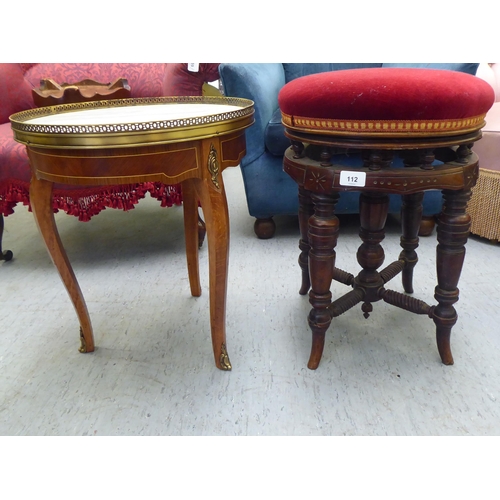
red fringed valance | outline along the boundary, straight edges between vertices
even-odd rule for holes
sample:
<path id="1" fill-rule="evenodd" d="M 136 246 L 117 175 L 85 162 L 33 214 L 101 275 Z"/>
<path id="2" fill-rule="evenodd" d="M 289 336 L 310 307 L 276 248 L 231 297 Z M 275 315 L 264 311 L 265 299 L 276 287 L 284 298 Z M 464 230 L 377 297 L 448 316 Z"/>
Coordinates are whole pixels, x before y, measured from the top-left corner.
<path id="1" fill-rule="evenodd" d="M 106 208 L 113 208 L 127 211 L 133 209 L 137 203 L 149 193 L 151 197 L 157 199 L 162 207 L 169 207 L 182 204 L 182 194 L 180 185 L 166 185 L 155 181 L 155 183 L 144 183 L 129 185 L 105 186 L 80 189 L 66 189 L 55 186 L 53 194 L 53 209 L 55 214 L 60 210 L 76 217 L 81 221 L 86 222 Z M 0 185 L 0 212 L 5 216 L 13 214 L 16 203 L 22 203 L 31 209 L 29 197 L 29 183 L 12 179 L 8 179 Z"/>
<path id="2" fill-rule="evenodd" d="M 14 213 L 14 208 L 18 203 L 22 203 L 24 205 L 29 205 L 29 183 L 11 179 L 8 179 L 0 184 L 0 213 L 5 217 Z"/>

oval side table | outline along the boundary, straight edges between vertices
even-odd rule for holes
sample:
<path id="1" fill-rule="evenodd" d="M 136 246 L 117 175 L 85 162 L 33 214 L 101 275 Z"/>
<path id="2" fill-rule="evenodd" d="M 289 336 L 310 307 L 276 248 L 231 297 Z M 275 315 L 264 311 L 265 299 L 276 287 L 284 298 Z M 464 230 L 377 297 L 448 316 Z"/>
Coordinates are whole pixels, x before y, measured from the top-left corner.
<path id="1" fill-rule="evenodd" d="M 58 105 L 21 112 L 10 116 L 15 139 L 26 145 L 32 170 L 30 197 L 35 218 L 48 250 L 74 305 L 80 322 L 81 352 L 94 351 L 94 339 L 89 314 L 80 288 L 59 236 L 51 206 L 52 187 L 55 182 L 82 185 L 130 184 L 144 182 L 182 183 L 184 219 L 188 272 L 192 296 L 201 295 L 198 266 L 198 200 L 202 202 L 208 239 L 209 269 L 210 316 L 213 349 L 216 366 L 223 370 L 231 370 L 226 344 L 225 315 L 229 247 L 229 217 L 222 173 L 226 167 L 237 166 L 245 153 L 245 131 L 253 122 L 253 102 L 245 99 L 217 97 L 163 97 L 153 98 L 123 99 Z"/>

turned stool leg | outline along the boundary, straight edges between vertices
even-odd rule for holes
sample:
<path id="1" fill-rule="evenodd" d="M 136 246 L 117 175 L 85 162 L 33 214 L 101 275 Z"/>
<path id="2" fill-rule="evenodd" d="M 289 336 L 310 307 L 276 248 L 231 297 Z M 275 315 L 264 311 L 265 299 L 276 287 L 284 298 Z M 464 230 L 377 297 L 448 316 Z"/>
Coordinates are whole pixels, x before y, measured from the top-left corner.
<path id="1" fill-rule="evenodd" d="M 468 238 L 471 220 L 466 211 L 466 207 L 471 195 L 471 190 L 452 191 L 443 189 L 443 196 L 444 200 L 443 209 L 437 220 L 437 261 L 436 259 L 438 285 L 435 289 L 435 299 L 439 302 L 433 311 L 432 316 L 436 326 L 436 336 L 438 349 L 443 363 L 447 365 L 453 365 L 453 360 L 450 345 L 451 330 L 457 320 L 457 314 L 453 304 L 457 302 L 459 298 L 458 284 L 465 256 L 465 247 Z"/>
<path id="2" fill-rule="evenodd" d="M 379 290 L 384 283 L 377 269 L 383 264 L 385 257 L 384 250 L 380 244 L 385 236 L 385 226 L 389 204 L 389 199 L 388 195 L 369 192 L 364 192 L 360 194 L 360 237 L 363 242 L 357 252 L 357 260 L 362 269 L 355 280 L 355 287 L 360 287 L 365 291 L 364 302 L 362 309 L 366 318 L 372 310 L 371 302 L 380 301 Z"/>
<path id="3" fill-rule="evenodd" d="M 299 248 L 301 252 L 299 256 L 298 262 L 302 272 L 302 282 L 299 294 L 304 295 L 310 290 L 310 283 L 308 262 L 308 258 L 310 249 L 308 233 L 309 227 L 309 219 L 314 213 L 314 206 L 311 199 L 311 193 L 303 188 L 302 186 L 299 186 L 299 224 L 301 236 L 299 243 Z"/>
<path id="4" fill-rule="evenodd" d="M 308 368 L 313 370 L 318 367 L 323 351 L 326 331 L 331 323 L 331 314 L 328 308 L 331 303 L 332 294 L 330 290 L 335 262 L 335 253 L 334 249 L 337 243 L 339 228 L 339 221 L 334 212 L 335 206 L 339 198 L 339 193 L 333 193 L 329 195 L 312 193 L 312 199 L 314 206 L 314 214 L 309 220 L 309 229 L 308 238 L 310 247 L 309 256 L 309 270 L 311 285 L 309 296 L 310 303 L 313 308 L 310 312 L 308 320 L 312 333 L 312 345 Z"/>
<path id="5" fill-rule="evenodd" d="M 421 192 L 402 196 L 402 208 L 401 212 L 402 222 L 402 235 L 400 241 L 400 245 L 403 249 L 399 258 L 405 261 L 405 266 L 402 272 L 402 281 L 403 287 L 406 293 L 413 293 L 413 270 L 418 261 L 418 257 L 416 252 L 419 242 L 418 234 L 423 213 L 422 202 L 424 194 L 425 193 Z"/>

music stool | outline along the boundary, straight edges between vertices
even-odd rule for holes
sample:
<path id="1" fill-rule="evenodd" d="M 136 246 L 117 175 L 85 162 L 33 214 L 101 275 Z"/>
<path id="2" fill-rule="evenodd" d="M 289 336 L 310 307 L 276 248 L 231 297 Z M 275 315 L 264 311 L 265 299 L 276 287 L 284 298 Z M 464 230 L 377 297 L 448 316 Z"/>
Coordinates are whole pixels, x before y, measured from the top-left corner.
<path id="1" fill-rule="evenodd" d="M 292 144 L 285 153 L 283 168 L 297 182 L 299 189 L 300 256 L 299 263 L 302 270 L 301 294 L 309 293 L 311 308 L 308 319 L 312 334 L 312 345 L 308 368 L 317 369 L 322 356 L 326 332 L 333 319 L 360 303 L 364 316 L 368 318 L 374 303 L 380 300 L 409 312 L 429 316 L 435 323 L 438 350 L 443 364 L 453 365 L 450 341 L 451 330 L 458 320 L 454 305 L 459 299 L 458 285 L 471 223 L 466 208 L 478 175 L 478 157 L 472 150 L 474 142 L 480 139 L 485 116 L 495 100 L 494 89 L 483 80 L 468 74 L 447 70 L 411 68 L 365 68 L 314 74 L 295 79 L 282 87 L 278 99 L 286 134 Z M 436 286 L 434 296 L 437 303 L 432 305 L 413 297 L 413 270 L 417 263 L 418 231 L 422 215 L 422 198 L 426 190 L 442 190 L 443 208 L 437 219 Z M 360 191 L 360 240 L 356 258 L 362 269 L 356 276 L 335 267 L 336 247 L 340 223 L 334 212 L 340 191 Z M 382 246 L 390 194 L 402 195 L 400 254 L 396 260 L 380 270 L 385 258 Z M 347 293 L 333 301 L 330 289 L 333 279 L 351 288 Z M 387 283 L 401 272 L 404 294 L 387 288 Z"/>

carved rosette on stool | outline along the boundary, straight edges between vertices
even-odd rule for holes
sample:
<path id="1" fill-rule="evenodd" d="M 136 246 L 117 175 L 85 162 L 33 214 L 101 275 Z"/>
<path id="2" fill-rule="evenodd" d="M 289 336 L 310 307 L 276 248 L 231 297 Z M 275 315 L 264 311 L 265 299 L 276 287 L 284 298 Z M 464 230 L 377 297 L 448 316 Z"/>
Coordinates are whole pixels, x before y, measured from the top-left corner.
<path id="1" fill-rule="evenodd" d="M 368 319 L 374 304 L 380 300 L 415 314 L 426 315 L 435 322 L 438 351 L 444 364 L 453 364 L 450 343 L 451 330 L 457 321 L 458 283 L 464 260 L 470 222 L 466 207 L 478 175 L 478 157 L 470 148 L 480 138 L 485 114 L 494 102 L 493 89 L 482 80 L 467 74 L 443 70 L 387 68 L 370 68 L 311 75 L 291 81 L 280 92 L 279 101 L 286 132 L 292 144 L 284 155 L 284 170 L 297 182 L 299 189 L 300 256 L 299 263 L 302 273 L 301 295 L 309 292 L 310 305 L 309 323 L 312 333 L 312 346 L 308 367 L 316 370 L 322 357 L 326 332 L 333 319 L 359 304 L 364 317 Z M 432 305 L 413 297 L 413 271 L 417 263 L 418 234 L 422 216 L 422 199 L 426 190 L 442 190 L 444 207 L 437 220 L 437 284 L 434 297 L 438 304 Z M 335 249 L 340 228 L 335 209 L 340 191 L 360 191 L 360 244 L 356 258 L 362 270 L 356 276 L 335 266 Z M 385 255 L 382 245 L 389 206 L 389 193 L 402 195 L 402 230 L 400 242 L 402 250 L 397 259 L 384 267 Z M 332 301 L 330 287 L 333 280 L 352 288 L 346 294 Z M 388 282 L 401 273 L 405 294 L 386 288 Z M 348 160 L 349 152 L 362 151 L 360 164 L 353 166 Z M 418 87 L 419 93 L 409 91 Z"/>

